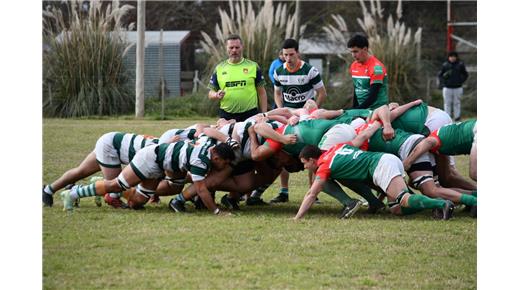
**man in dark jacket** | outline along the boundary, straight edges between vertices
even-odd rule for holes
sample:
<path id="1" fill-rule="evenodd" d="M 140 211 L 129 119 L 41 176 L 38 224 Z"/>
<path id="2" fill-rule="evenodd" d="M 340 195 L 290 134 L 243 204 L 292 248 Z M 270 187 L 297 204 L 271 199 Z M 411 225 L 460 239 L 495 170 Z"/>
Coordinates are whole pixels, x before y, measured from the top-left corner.
<path id="1" fill-rule="evenodd" d="M 460 100 L 463 93 L 462 85 L 468 77 L 467 71 L 463 62 L 459 60 L 457 52 L 451 51 L 448 55 L 448 61 L 444 62 L 441 70 L 438 75 L 439 81 L 443 88 L 444 110 L 446 112 L 456 121 L 460 120 Z"/>

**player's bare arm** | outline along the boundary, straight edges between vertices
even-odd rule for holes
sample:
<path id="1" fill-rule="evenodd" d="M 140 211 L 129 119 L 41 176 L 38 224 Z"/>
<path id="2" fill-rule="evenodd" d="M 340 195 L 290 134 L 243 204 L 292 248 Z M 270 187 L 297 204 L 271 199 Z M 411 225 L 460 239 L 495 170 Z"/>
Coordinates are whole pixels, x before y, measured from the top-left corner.
<path id="1" fill-rule="evenodd" d="M 415 147 L 408 156 L 403 162 L 403 166 L 406 172 L 407 171 L 408 171 L 417 158 L 423 154 L 430 151 L 431 150 L 438 145 L 438 141 L 436 138 L 432 137 L 428 137 L 419 142 Z"/>
<path id="2" fill-rule="evenodd" d="M 322 180 L 319 176 L 317 176 L 311 186 L 311 187 L 306 194 L 294 219 L 295 220 L 301 219 L 314 203 L 318 195 L 322 190 L 324 184 L 326 180 Z"/>

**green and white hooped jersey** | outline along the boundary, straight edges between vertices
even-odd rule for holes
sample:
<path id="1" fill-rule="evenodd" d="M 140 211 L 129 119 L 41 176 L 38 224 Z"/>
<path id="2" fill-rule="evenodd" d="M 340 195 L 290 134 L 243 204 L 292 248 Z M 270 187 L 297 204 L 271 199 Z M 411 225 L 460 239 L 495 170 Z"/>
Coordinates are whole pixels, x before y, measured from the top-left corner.
<path id="1" fill-rule="evenodd" d="M 215 140 L 206 137 L 198 139 L 197 144 L 193 145 L 187 142 L 183 141 L 167 144 L 168 143 L 158 145 L 156 162 L 161 169 L 176 172 L 182 171 L 191 173 L 193 181 L 199 181 L 204 179 L 211 167 L 210 159 L 211 159 L 209 148 L 215 145 Z"/>
<path id="2" fill-rule="evenodd" d="M 129 164 L 137 152 L 143 148 L 158 143 L 158 139 L 154 137 L 145 135 L 139 135 L 131 133 L 113 132 L 105 134 L 99 138 L 96 144 L 95 153 L 97 162 L 102 166 L 107 167 L 118 167 L 122 164 Z"/>
<path id="3" fill-rule="evenodd" d="M 238 142 L 240 142 L 242 154 L 242 159 L 247 159 L 247 160 L 251 159 L 251 141 L 248 130 L 250 126 L 252 126 L 257 122 L 250 118 L 243 122 L 237 122 L 235 125 L 235 131 L 239 138 Z M 269 121 L 265 123 L 270 125 L 273 130 L 275 130 L 284 125 L 277 121 Z M 265 141 L 263 137 L 258 134 L 256 134 L 257 139 L 260 145 Z"/>
<path id="4" fill-rule="evenodd" d="M 167 143 L 175 136 L 180 136 L 181 139 L 178 141 L 192 140 L 190 141 L 196 140 L 194 136 L 196 132 L 196 125 L 192 125 L 184 129 L 171 129 L 163 133 L 159 139 L 159 144 Z"/>
<path id="5" fill-rule="evenodd" d="M 299 69 L 295 72 L 290 72 L 287 67 L 286 63 L 274 71 L 274 85 L 282 90 L 283 104 L 284 107 L 297 108 L 302 108 L 307 100 L 313 98 L 314 94 L 314 90 L 318 89 L 324 86 L 318 70 L 314 67 L 303 61 L 301 61 Z"/>

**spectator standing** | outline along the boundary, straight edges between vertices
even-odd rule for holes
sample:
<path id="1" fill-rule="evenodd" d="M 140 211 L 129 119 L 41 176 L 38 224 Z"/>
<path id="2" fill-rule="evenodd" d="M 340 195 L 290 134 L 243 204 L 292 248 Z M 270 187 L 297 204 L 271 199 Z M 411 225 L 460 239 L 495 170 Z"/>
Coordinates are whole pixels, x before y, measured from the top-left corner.
<path id="1" fill-rule="evenodd" d="M 230 35 L 226 40 L 226 47 L 228 55 L 228 59 L 219 63 L 215 68 L 208 87 L 210 90 L 208 94 L 209 99 L 219 101 L 220 105 L 219 112 L 219 116 L 227 120 L 234 119 L 238 122 L 243 121 L 259 112 L 258 105 L 261 112 L 266 112 L 267 108 L 267 95 L 264 87 L 265 80 L 257 63 L 242 56 L 243 46 L 241 38 L 237 35 Z"/>
<path id="2" fill-rule="evenodd" d="M 450 115 L 455 121 L 459 121 L 461 115 L 460 102 L 463 92 L 462 84 L 468 79 L 468 74 L 465 66 L 463 62 L 459 60 L 457 52 L 451 51 L 448 55 L 448 60 L 442 64 L 442 68 L 438 75 L 439 82 L 443 88 L 442 90 L 444 102 L 444 111 Z"/>

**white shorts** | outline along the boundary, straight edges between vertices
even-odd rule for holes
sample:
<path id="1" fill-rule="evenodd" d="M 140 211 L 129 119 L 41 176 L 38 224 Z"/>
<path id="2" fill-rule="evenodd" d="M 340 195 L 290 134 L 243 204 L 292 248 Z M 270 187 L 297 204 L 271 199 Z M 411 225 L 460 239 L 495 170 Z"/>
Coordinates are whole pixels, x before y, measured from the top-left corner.
<path id="1" fill-rule="evenodd" d="M 121 166 L 121 162 L 118 154 L 116 150 L 113 145 L 113 141 L 114 137 L 117 132 L 111 132 L 103 135 L 97 140 L 94 152 L 95 152 L 96 159 L 99 164 L 104 167 L 117 168 Z"/>
<path id="2" fill-rule="evenodd" d="M 328 150 L 334 146 L 338 144 L 348 142 L 352 140 L 356 137 L 356 133 L 353 127 L 347 124 L 337 124 L 330 128 L 323 136 L 319 143 L 318 147 L 322 150 Z"/>
<path id="3" fill-rule="evenodd" d="M 160 178 L 165 176 L 164 171 L 159 166 L 156 161 L 157 155 L 155 150 L 160 145 L 151 145 L 153 146 L 148 146 L 138 151 L 131 162 L 130 165 L 133 170 L 135 174 L 141 178 L 141 180 L 150 179 L 155 179 Z"/>
<path id="4" fill-rule="evenodd" d="M 414 134 L 409 137 L 401 146 L 398 153 L 399 153 L 399 158 L 404 161 L 409 155 L 413 148 L 412 147 L 419 139 L 423 139 L 425 137 L 422 135 L 418 134 Z M 433 167 L 432 160 L 433 156 L 431 153 L 427 152 L 417 158 L 413 164 L 425 162 L 430 162 Z"/>
<path id="5" fill-rule="evenodd" d="M 373 183 L 380 188 L 386 193 L 389 185 L 392 179 L 397 176 L 405 176 L 403 164 L 399 158 L 394 155 L 390 154 L 384 154 L 379 161 L 374 173 L 373 178 Z"/>
<path id="6" fill-rule="evenodd" d="M 363 119 L 361 118 L 357 118 L 353 120 L 350 124 L 354 129 L 357 129 L 363 125 L 367 124 L 365 123 L 367 122 Z"/>
<path id="7" fill-rule="evenodd" d="M 452 120 L 450 116 L 445 111 L 438 109 L 436 109 L 429 113 L 425 122 L 425 126 L 432 132 L 438 129 L 447 124 L 451 124 Z"/>

